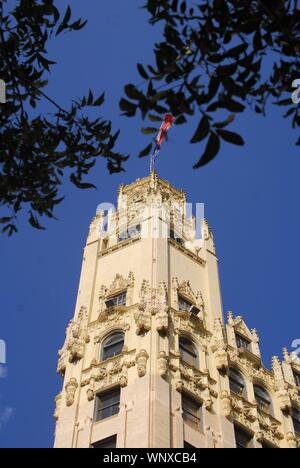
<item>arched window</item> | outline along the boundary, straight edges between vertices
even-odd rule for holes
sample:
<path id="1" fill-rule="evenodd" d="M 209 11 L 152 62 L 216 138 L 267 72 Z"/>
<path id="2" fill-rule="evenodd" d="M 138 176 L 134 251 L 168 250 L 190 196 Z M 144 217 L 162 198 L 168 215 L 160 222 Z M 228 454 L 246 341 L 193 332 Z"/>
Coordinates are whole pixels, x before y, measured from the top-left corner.
<path id="1" fill-rule="evenodd" d="M 103 361 L 118 355 L 122 353 L 124 345 L 124 333 L 122 332 L 114 332 L 104 339 L 103 344 L 102 342 L 101 356 L 101 360 Z"/>
<path id="2" fill-rule="evenodd" d="M 266 413 L 270 414 L 272 410 L 272 403 L 271 398 L 269 394 L 266 389 L 260 386 L 256 385 L 254 387 L 254 392 L 256 401 L 258 405 L 258 408 Z"/>
<path id="3" fill-rule="evenodd" d="M 179 342 L 179 346 L 181 358 L 182 360 L 192 366 L 197 367 L 198 367 L 198 354 L 195 346 L 192 341 L 185 337 L 180 337 Z"/>
<path id="4" fill-rule="evenodd" d="M 241 373 L 237 370 L 233 368 L 232 367 L 229 371 L 230 391 L 241 396 L 245 396 L 245 382 L 243 377 Z"/>

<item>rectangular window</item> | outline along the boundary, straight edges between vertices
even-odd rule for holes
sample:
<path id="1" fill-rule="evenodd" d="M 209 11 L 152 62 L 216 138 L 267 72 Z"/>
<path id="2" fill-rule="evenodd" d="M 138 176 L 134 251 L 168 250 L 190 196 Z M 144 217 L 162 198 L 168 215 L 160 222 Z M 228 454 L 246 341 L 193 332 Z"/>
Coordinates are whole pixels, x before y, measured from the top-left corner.
<path id="1" fill-rule="evenodd" d="M 188 311 L 188 313 L 191 309 L 193 304 L 191 302 L 179 295 L 178 298 L 178 302 L 179 310 L 182 311 Z"/>
<path id="2" fill-rule="evenodd" d="M 300 387 L 300 374 L 299 374 L 295 372 L 294 373 L 294 377 L 296 386 Z"/>
<path id="3" fill-rule="evenodd" d="M 92 444 L 91 448 L 100 449 L 113 449 L 117 447 L 117 436 L 115 435 L 113 436 L 98 442 Z"/>
<path id="4" fill-rule="evenodd" d="M 239 349 L 242 348 L 249 350 L 250 350 L 250 342 L 245 338 L 238 334 L 236 334 L 236 340 L 237 346 Z"/>
<path id="5" fill-rule="evenodd" d="M 96 397 L 95 418 L 95 422 L 103 420 L 118 414 L 119 413 L 120 399 L 120 388 L 118 387 L 107 392 L 99 394 Z"/>
<path id="6" fill-rule="evenodd" d="M 292 412 L 292 416 L 295 433 L 298 435 L 300 435 L 300 411 L 295 408 L 293 408 Z"/>
<path id="7" fill-rule="evenodd" d="M 241 449 L 246 449 L 250 448 L 252 440 L 252 438 L 247 432 L 240 428 L 236 426 L 235 427 L 235 432 L 236 448 Z"/>
<path id="8" fill-rule="evenodd" d="M 125 306 L 126 304 L 127 294 L 128 293 L 124 292 L 109 298 L 106 302 L 106 306 L 107 308 L 124 305 Z"/>
<path id="9" fill-rule="evenodd" d="M 140 237 L 141 233 L 141 225 L 139 224 L 131 227 L 127 230 L 123 231 L 118 237 L 118 241 L 119 243 L 126 240 Z"/>
<path id="10" fill-rule="evenodd" d="M 182 404 L 183 418 L 186 423 L 190 426 L 197 430 L 200 430 L 200 411 L 201 407 L 200 403 L 193 399 L 183 394 L 182 399 Z"/>
<path id="11" fill-rule="evenodd" d="M 176 242 L 181 245 L 184 245 L 184 241 L 183 238 L 177 235 L 174 230 L 171 230 L 170 233 L 170 238 Z"/>

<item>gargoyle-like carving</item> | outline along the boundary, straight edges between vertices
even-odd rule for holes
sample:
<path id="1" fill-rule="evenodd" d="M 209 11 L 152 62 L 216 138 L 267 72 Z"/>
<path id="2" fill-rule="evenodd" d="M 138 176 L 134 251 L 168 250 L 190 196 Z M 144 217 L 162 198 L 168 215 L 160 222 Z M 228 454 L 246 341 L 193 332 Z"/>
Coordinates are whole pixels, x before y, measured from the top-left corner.
<path id="1" fill-rule="evenodd" d="M 223 328 L 222 324 L 221 319 L 217 318 L 216 317 L 214 325 L 214 330 L 212 342 L 212 351 L 214 352 L 216 361 L 216 366 L 218 370 L 223 370 L 223 371 L 227 369 L 229 364 L 228 359 L 225 340 L 224 339 Z"/>
<path id="2" fill-rule="evenodd" d="M 59 361 L 58 371 L 63 373 L 66 366 L 66 360 L 67 356 L 70 363 L 83 358 L 85 349 L 85 344 L 89 343 L 90 339 L 87 329 L 87 325 L 88 319 L 87 310 L 84 306 L 80 310 L 77 320 L 72 320 L 69 324 L 66 335 L 66 340 L 64 345 L 62 349 L 58 353 L 60 358 Z"/>
<path id="3" fill-rule="evenodd" d="M 224 390 L 223 390 L 220 395 L 220 397 L 222 405 L 222 409 L 224 416 L 228 418 L 231 414 L 231 399 L 228 391 Z"/>
<path id="4" fill-rule="evenodd" d="M 291 407 L 291 401 L 288 392 L 288 387 L 284 379 L 284 378 L 281 365 L 279 358 L 275 356 L 272 360 L 272 367 L 275 380 L 276 395 L 278 399 L 279 404 L 282 411 L 289 410 Z"/>
<path id="5" fill-rule="evenodd" d="M 165 377 L 166 376 L 168 371 L 168 367 L 169 359 L 166 353 L 167 352 L 162 351 L 159 353 L 158 360 L 158 370 L 159 374 L 161 377 Z"/>
<path id="6" fill-rule="evenodd" d="M 65 387 L 66 393 L 66 404 L 68 407 L 72 406 L 75 400 L 75 396 L 78 385 L 77 381 L 75 378 L 71 378 Z"/>
<path id="7" fill-rule="evenodd" d="M 138 335 L 143 332 L 148 332 L 151 328 L 151 290 L 150 285 L 148 281 L 143 281 L 140 293 L 140 302 L 138 307 L 138 311 L 134 315 L 136 326 L 136 334 Z"/>
<path id="8" fill-rule="evenodd" d="M 149 356 L 146 350 L 142 349 L 138 354 L 136 357 L 137 370 L 138 372 L 139 377 L 143 377 L 146 375 L 147 371 L 147 362 L 149 358 Z"/>
<path id="9" fill-rule="evenodd" d="M 156 322 L 157 326 L 156 327 L 157 331 L 162 332 L 167 332 L 169 325 L 169 316 L 168 297 L 166 284 L 163 282 L 159 284 L 159 286 L 156 295 L 156 302 L 155 307 L 153 311 L 156 315 Z"/>
<path id="10" fill-rule="evenodd" d="M 62 397 L 62 393 L 61 393 L 57 395 L 55 399 L 55 408 L 54 417 L 56 421 L 59 419 L 60 409 L 61 409 Z"/>

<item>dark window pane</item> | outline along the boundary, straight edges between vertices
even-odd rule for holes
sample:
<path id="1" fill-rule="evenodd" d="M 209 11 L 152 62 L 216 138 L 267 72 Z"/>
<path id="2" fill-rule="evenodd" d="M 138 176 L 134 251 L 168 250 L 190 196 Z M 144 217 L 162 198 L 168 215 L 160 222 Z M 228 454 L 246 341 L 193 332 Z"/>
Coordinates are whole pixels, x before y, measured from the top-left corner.
<path id="1" fill-rule="evenodd" d="M 111 449 L 116 448 L 117 444 L 117 437 L 116 435 L 111 437 L 95 443 L 93 445 L 92 443 L 92 448 L 101 449 Z"/>
<path id="2" fill-rule="evenodd" d="M 200 404 L 196 401 L 184 395 L 182 397 L 182 404 L 183 418 L 186 423 L 198 430 L 200 429 Z"/>
<path id="3" fill-rule="evenodd" d="M 244 379 L 240 373 L 234 369 L 230 369 L 229 376 L 230 386 L 231 392 L 235 393 L 239 395 L 243 395 L 245 387 Z"/>
<path id="4" fill-rule="evenodd" d="M 104 340 L 102 347 L 101 360 L 105 360 L 113 357 L 118 355 L 122 353 L 124 345 L 124 334 L 122 333 L 114 333 Z"/>
<path id="5" fill-rule="evenodd" d="M 240 348 L 250 349 L 250 342 L 240 335 L 238 334 L 236 334 L 236 340 L 237 346 L 240 350 Z"/>
<path id="6" fill-rule="evenodd" d="M 179 310 L 182 311 L 190 311 L 192 307 L 192 303 L 185 299 L 181 296 L 178 296 L 178 302 Z"/>
<path id="7" fill-rule="evenodd" d="M 293 408 L 292 413 L 293 423 L 295 432 L 299 435 L 300 433 L 300 411 L 295 408 Z"/>
<path id="8" fill-rule="evenodd" d="M 106 307 L 108 308 L 120 305 L 126 305 L 126 303 L 127 293 L 125 292 L 122 293 L 117 295 L 110 298 L 106 301 Z"/>
<path id="9" fill-rule="evenodd" d="M 118 388 L 106 393 L 97 395 L 96 400 L 96 405 L 95 420 L 98 421 L 108 418 L 115 415 L 119 413 L 120 397 L 120 388 Z"/>
<path id="10" fill-rule="evenodd" d="M 171 230 L 170 233 L 170 238 L 175 241 L 179 244 L 182 245 L 184 244 L 184 240 L 180 236 L 176 234 L 174 230 Z"/>
<path id="11" fill-rule="evenodd" d="M 118 238 L 118 242 L 121 242 L 131 238 L 139 237 L 141 233 L 141 225 L 139 224 L 134 226 L 133 226 L 126 230 L 121 233 L 120 234 Z"/>
<path id="12" fill-rule="evenodd" d="M 300 387 L 300 374 L 299 374 L 295 372 L 294 373 L 294 377 L 296 386 Z"/>
<path id="13" fill-rule="evenodd" d="M 239 449 L 248 449 L 250 446 L 252 440 L 251 436 L 240 428 L 235 426 L 235 431 L 236 447 Z"/>
<path id="14" fill-rule="evenodd" d="M 180 337 L 179 344 L 181 359 L 185 362 L 193 366 L 197 367 L 198 363 L 198 356 L 195 347 L 191 341 L 183 337 Z"/>
<path id="15" fill-rule="evenodd" d="M 263 411 L 267 413 L 271 413 L 271 400 L 269 395 L 267 391 L 261 387 L 257 386 L 254 386 L 254 388 L 255 398 L 259 408 Z"/>

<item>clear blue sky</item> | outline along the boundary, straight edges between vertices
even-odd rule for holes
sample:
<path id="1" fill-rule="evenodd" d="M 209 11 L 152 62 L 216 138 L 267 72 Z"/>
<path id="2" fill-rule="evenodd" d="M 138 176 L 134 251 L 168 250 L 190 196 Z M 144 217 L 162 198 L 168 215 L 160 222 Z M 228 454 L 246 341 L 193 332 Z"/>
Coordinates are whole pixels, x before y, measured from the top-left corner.
<path id="1" fill-rule="evenodd" d="M 94 168 L 89 180 L 97 184 L 98 191 L 78 191 L 67 184 L 62 188 L 67 200 L 57 209 L 58 222 L 47 223 L 47 232 L 37 232 L 20 221 L 20 234 L 10 239 L 0 237 L 0 258 L 1 310 L 0 337 L 7 342 L 7 377 L 0 379 L 0 447 L 51 447 L 53 442 L 54 422 L 52 416 L 54 409 L 54 397 L 60 390 L 62 382 L 56 374 L 57 351 L 63 344 L 66 326 L 73 314 L 84 246 L 89 224 L 98 204 L 103 201 L 115 201 L 118 185 L 146 175 L 148 170 L 148 159 L 137 159 L 137 152 L 147 145 L 148 139 L 140 134 L 141 121 L 121 117 L 117 104 L 125 83 L 140 81 L 135 68 L 136 62 L 150 62 L 152 58 L 152 45 L 160 36 L 159 29 L 147 25 L 145 11 L 137 8 L 143 4 L 143 0 L 101 2 L 95 1 L 73 2 L 75 12 L 89 20 L 88 25 L 82 32 L 61 36 L 51 45 L 52 56 L 58 63 L 51 75 L 48 93 L 62 104 L 92 88 L 97 94 L 106 89 L 107 101 L 102 112 L 121 128 L 120 149 L 131 155 L 126 174 L 110 177 L 102 163 Z M 283 346 L 290 347 L 293 340 L 300 337 L 299 316 L 299 295 L 300 233 L 299 210 L 300 188 L 299 182 L 300 164 L 299 148 L 293 146 L 297 136 L 275 108 L 271 108 L 267 120 L 250 113 L 239 118 L 235 128 L 243 134 L 247 143 L 244 149 L 226 145 L 215 162 L 200 171 L 193 171 L 192 166 L 201 154 L 202 147 L 191 146 L 188 142 L 196 122 L 191 127 L 172 130 L 169 142 L 162 151 L 158 168 L 160 175 L 187 192 L 191 202 L 205 202 L 206 215 L 214 231 L 220 263 L 220 269 L 225 313 L 231 309 L 235 315 L 243 315 L 251 328 L 256 327 L 262 339 L 262 349 L 265 363 L 269 367 L 271 356 L 280 354 Z"/>

